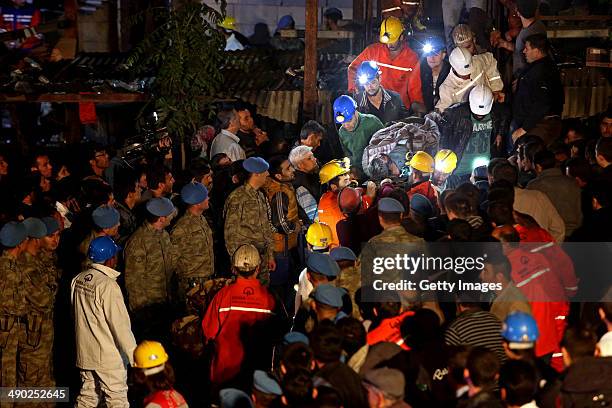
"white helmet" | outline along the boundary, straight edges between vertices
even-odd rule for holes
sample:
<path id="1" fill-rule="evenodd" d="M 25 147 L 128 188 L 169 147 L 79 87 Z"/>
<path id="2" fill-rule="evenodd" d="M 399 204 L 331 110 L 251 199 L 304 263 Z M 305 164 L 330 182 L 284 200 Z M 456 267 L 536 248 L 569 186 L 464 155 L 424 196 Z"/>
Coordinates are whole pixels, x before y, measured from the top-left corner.
<path id="1" fill-rule="evenodd" d="M 452 67 L 458 75 L 471 75 L 471 68 L 472 56 L 469 50 L 461 47 L 457 47 L 453 49 L 450 55 L 449 60 Z"/>
<path id="2" fill-rule="evenodd" d="M 490 88 L 483 84 L 481 84 L 471 89 L 469 96 L 470 109 L 473 114 L 478 115 L 486 115 L 490 113 L 493 103 L 493 94 Z"/>

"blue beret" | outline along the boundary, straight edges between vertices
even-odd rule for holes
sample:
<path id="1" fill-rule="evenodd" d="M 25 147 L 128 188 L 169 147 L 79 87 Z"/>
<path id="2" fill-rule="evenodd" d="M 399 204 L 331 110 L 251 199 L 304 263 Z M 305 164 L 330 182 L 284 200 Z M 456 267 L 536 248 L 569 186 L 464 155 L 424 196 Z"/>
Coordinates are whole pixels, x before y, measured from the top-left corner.
<path id="1" fill-rule="evenodd" d="M 92 217 L 93 221 L 96 226 L 103 229 L 110 228 L 117 226 L 120 222 L 120 215 L 118 211 L 114 208 L 110 206 L 106 205 L 102 205 L 93 210 Z"/>
<path id="2" fill-rule="evenodd" d="M 9 248 L 13 248 L 17 246 L 23 242 L 27 237 L 27 233 L 26 226 L 22 223 L 12 221 L 5 224 L 0 230 L 0 243 L 5 247 Z"/>
<path id="3" fill-rule="evenodd" d="M 146 204 L 146 208 L 148 212 L 156 216 L 160 217 L 164 216 L 165 217 L 170 215 L 176 210 L 173 204 L 168 198 L 163 197 L 159 198 L 153 198 L 149 200 Z"/>
<path id="4" fill-rule="evenodd" d="M 290 15 L 284 15 L 279 19 L 276 30 L 282 30 L 290 27 L 290 26 L 295 24 L 295 22 L 292 16 Z"/>
<path id="5" fill-rule="evenodd" d="M 35 238 L 39 239 L 47 236 L 47 228 L 45 224 L 38 218 L 31 217 L 24 220 L 23 223 L 26 229 L 27 236 L 31 238 Z"/>
<path id="6" fill-rule="evenodd" d="M 432 216 L 434 211 L 434 207 L 428 198 L 421 194 L 418 193 L 413 195 L 410 201 L 410 208 L 416 213 L 423 216 L 428 217 Z"/>
<path id="7" fill-rule="evenodd" d="M 304 334 L 295 330 L 284 335 L 283 340 L 284 344 L 286 344 L 303 343 L 307 345 L 309 345 L 309 341 L 308 337 Z"/>
<path id="8" fill-rule="evenodd" d="M 316 302 L 331 306 L 332 307 L 338 308 L 342 307 L 343 303 L 342 298 L 343 294 L 342 290 L 330 284 L 320 284 L 315 290 L 312 295 Z"/>
<path id="9" fill-rule="evenodd" d="M 251 157 L 244 160 L 242 165 L 245 170 L 250 173 L 262 173 L 268 170 L 269 165 L 263 158 L 259 157 Z"/>
<path id="10" fill-rule="evenodd" d="M 317 252 L 313 252 L 308 255 L 306 262 L 307 270 L 314 272 L 330 277 L 336 277 L 340 274 L 340 270 L 337 264 L 329 255 Z"/>
<path id="11" fill-rule="evenodd" d="M 266 372 L 259 370 L 255 370 L 253 378 L 253 387 L 262 393 L 280 396 L 282 395 L 282 390 L 280 386 L 277 381 L 270 377 Z"/>
<path id="12" fill-rule="evenodd" d="M 384 213 L 404 213 L 405 209 L 403 205 L 397 200 L 389 197 L 385 197 L 380 199 L 378 203 L 378 211 Z"/>
<path id="13" fill-rule="evenodd" d="M 219 395 L 221 408 L 253 408 L 254 406 L 251 400 L 248 395 L 244 392 L 238 389 L 232 388 L 227 388 L 220 390 Z"/>
<path id="14" fill-rule="evenodd" d="M 192 182 L 185 185 L 181 190 L 181 198 L 186 204 L 191 205 L 198 204 L 204 201 L 208 198 L 208 191 L 206 187 L 202 184 L 198 182 Z"/>
<path id="15" fill-rule="evenodd" d="M 60 229 L 60 225 L 58 221 L 55 218 L 51 217 L 44 217 L 40 219 L 42 220 L 42 221 L 45 225 L 47 229 L 47 235 L 50 235 L 54 233 Z"/>
<path id="16" fill-rule="evenodd" d="M 351 249 L 347 247 L 340 246 L 333 248 L 330 252 L 330 257 L 336 262 L 345 260 L 352 261 L 356 261 L 357 259 L 356 255 Z"/>

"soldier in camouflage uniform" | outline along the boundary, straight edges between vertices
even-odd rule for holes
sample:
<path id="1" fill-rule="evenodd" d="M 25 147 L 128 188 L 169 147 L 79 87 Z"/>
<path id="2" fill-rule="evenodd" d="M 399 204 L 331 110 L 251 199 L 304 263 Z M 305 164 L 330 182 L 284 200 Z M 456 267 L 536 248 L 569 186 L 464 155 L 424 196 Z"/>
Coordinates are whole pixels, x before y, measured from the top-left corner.
<path id="1" fill-rule="evenodd" d="M 26 227 L 28 237 L 26 249 L 18 261 L 23 275 L 23 288 L 25 297 L 27 313 L 27 321 L 25 341 L 20 356 L 19 385 L 26 387 L 51 387 L 55 384 L 52 374 L 51 358 L 53 345 L 53 310 L 57 288 L 57 277 L 54 270 L 47 269 L 41 257 L 41 251 L 44 239 L 48 234 L 46 225 L 39 218 L 27 218 L 23 223 Z M 36 406 L 49 406 L 41 403 Z"/>
<path id="2" fill-rule="evenodd" d="M 0 357 L 0 387 L 14 387 L 18 386 L 17 377 L 17 367 L 20 363 L 20 339 L 25 339 L 26 325 L 26 307 L 22 284 L 22 272 L 18 265 L 17 260 L 23 252 L 27 244 L 27 236 L 26 227 L 21 223 L 9 222 L 0 229 L 0 242 L 4 249 L 0 257 Z M 6 403 L 2 403 L 9 407 L 13 405 Z"/>
<path id="3" fill-rule="evenodd" d="M 355 297 L 355 293 L 361 286 L 361 278 L 360 269 L 356 262 L 357 258 L 354 252 L 350 248 L 340 246 L 332 249 L 329 254 L 332 259 L 337 263 L 340 269 L 340 273 L 335 282 L 336 286 L 346 289 L 350 296 L 353 306 L 357 304 Z M 359 307 L 353 307 L 353 315 L 358 318 L 360 318 Z"/>
<path id="4" fill-rule="evenodd" d="M 214 260 L 212 230 L 202 213 L 209 207 L 208 191 L 203 184 L 193 182 L 184 186 L 181 192 L 181 198 L 188 206 L 186 212 L 175 224 L 170 235 L 171 241 L 175 246 L 179 255 L 177 266 L 179 301 L 183 304 L 186 300 L 186 293 L 197 284 L 203 285 L 206 280 L 211 278 L 214 272 Z"/>
<path id="5" fill-rule="evenodd" d="M 91 241 L 96 238 L 102 236 L 109 236 L 112 238 L 117 238 L 120 225 L 120 214 L 116 209 L 107 205 L 101 205 L 94 210 L 92 214 L 92 220 L 94 225 L 93 229 L 81 243 L 79 246 L 79 251 L 82 255 L 84 260 L 81 266 L 81 269 L 88 269 L 92 263 L 88 259 L 87 255 Z"/>
<path id="6" fill-rule="evenodd" d="M 238 247 L 245 244 L 252 244 L 257 248 L 263 261 L 258 278 L 264 285 L 269 285 L 269 274 L 274 271 L 276 267 L 273 250 L 273 240 L 272 235 L 275 230 L 271 223 L 271 213 L 267 199 L 261 191 L 267 180 L 269 164 L 261 157 L 250 157 L 243 162 L 243 168 L 250 173 L 245 184 L 239 187 L 230 194 L 224 206 L 224 214 L 225 224 L 224 233 L 227 250 L 231 257 Z"/>
<path id="7" fill-rule="evenodd" d="M 125 249 L 125 281 L 128 297 L 128 301 L 132 314 L 135 335 L 141 340 L 145 337 L 152 340 L 164 340 L 169 330 L 169 325 L 173 315 L 171 306 L 174 299 L 173 286 L 173 276 L 177 266 L 178 254 L 165 229 L 170 223 L 176 212 L 175 207 L 169 199 L 160 197 L 149 200 L 146 204 L 146 220 L 140 228 L 130 238 Z"/>

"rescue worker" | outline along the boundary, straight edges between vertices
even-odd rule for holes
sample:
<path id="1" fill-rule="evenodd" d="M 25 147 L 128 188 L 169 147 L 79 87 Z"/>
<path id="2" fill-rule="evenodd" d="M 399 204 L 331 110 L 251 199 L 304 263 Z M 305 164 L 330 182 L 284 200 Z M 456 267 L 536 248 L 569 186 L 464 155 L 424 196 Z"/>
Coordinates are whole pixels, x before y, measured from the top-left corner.
<path id="1" fill-rule="evenodd" d="M 423 104 L 423 99 L 421 91 L 419 58 L 415 52 L 409 47 L 404 34 L 405 29 L 401 21 L 395 17 L 388 17 L 381 22 L 379 43 L 369 45 L 348 67 L 348 91 L 354 92 L 356 85 L 355 79 L 357 71 L 363 61 L 375 61 L 382 70 L 381 83 L 384 88 L 392 90 L 399 94 L 405 106 L 414 110 L 413 103 Z"/>
<path id="2" fill-rule="evenodd" d="M 497 62 L 491 53 L 486 53 L 473 56 L 467 48 L 457 47 L 450 53 L 449 60 L 451 67 L 451 71 L 440 87 L 440 99 L 434 108 L 442 114 L 447 108 L 456 103 L 467 101 L 470 90 L 479 85 L 484 85 L 491 89 L 497 101 L 503 102 L 504 97 L 501 92 L 504 86 L 501 77 L 497 68 Z"/>
<path id="3" fill-rule="evenodd" d="M 262 258 L 260 256 L 260 250 L 250 243 L 239 246 L 232 255 L 232 269 L 237 276 L 235 282 L 223 288 L 216 294 L 208 308 L 202 322 L 202 327 L 205 340 L 213 345 L 215 351 L 211 362 L 210 375 L 213 392 L 227 386 L 239 386 L 248 383 L 252 378 L 251 368 L 257 368 L 257 361 L 270 362 L 272 341 L 268 338 L 271 332 L 264 327 L 272 328 L 270 318 L 274 313 L 276 305 L 274 298 L 263 284 L 258 280 L 257 275 L 261 269 Z M 249 339 L 248 343 L 242 340 Z"/>
<path id="4" fill-rule="evenodd" d="M 225 16 L 223 20 L 216 25 L 221 33 L 222 33 L 226 40 L 225 51 L 235 51 L 244 50 L 248 45 L 248 39 L 243 35 L 237 31 L 237 26 L 236 19 L 231 16 Z"/>
<path id="5" fill-rule="evenodd" d="M 502 105 L 494 104 L 494 97 L 491 89 L 484 85 L 478 85 L 469 92 L 469 101 L 453 106 L 444 112 L 439 126 L 441 134 L 440 146 L 452 150 L 458 157 L 457 168 L 454 173 L 454 177 L 458 179 L 455 185 L 468 181 L 473 169 L 482 165 L 487 165 L 491 158 L 504 156 L 505 150 L 503 144 L 505 135 L 509 125 L 509 114 Z"/>
<path id="6" fill-rule="evenodd" d="M 320 181 L 322 185 L 328 184 L 329 190 L 322 195 L 318 205 L 318 220 L 323 223 L 327 224 L 331 228 L 332 236 L 332 240 L 329 245 L 330 247 L 339 246 L 339 241 L 336 229 L 336 224 L 345 217 L 342 212 L 338 203 L 338 196 L 341 190 L 350 185 L 350 161 L 347 157 L 342 160 L 333 160 L 325 164 L 319 172 Z"/>
<path id="7" fill-rule="evenodd" d="M 410 167 L 411 170 L 408 181 L 407 194 L 410 199 L 412 199 L 413 195 L 418 193 L 426 197 L 436 209 L 437 205 L 437 193 L 430 180 L 434 169 L 434 157 L 423 151 L 417 151 L 406 164 Z"/>
<path id="8" fill-rule="evenodd" d="M 214 258 L 212 230 L 202 213 L 208 209 L 209 203 L 208 190 L 200 183 L 192 182 L 185 185 L 181 191 L 181 198 L 187 206 L 185 213 L 175 224 L 170 234 L 170 239 L 174 245 L 178 254 L 177 269 L 179 301 L 184 303 L 186 294 L 190 289 L 197 285 L 202 285 L 214 275 Z"/>
<path id="9" fill-rule="evenodd" d="M 233 191 L 228 197 L 223 210 L 225 222 L 224 234 L 226 248 L 229 254 L 233 254 L 241 245 L 249 243 L 255 246 L 259 251 L 260 255 L 264 262 L 258 274 L 258 278 L 266 286 L 269 282 L 269 276 L 276 268 L 276 263 L 274 257 L 274 248 L 272 235 L 274 231 L 271 221 L 271 210 L 262 189 L 267 180 L 269 165 L 265 160 L 259 157 L 252 157 L 245 160 L 242 165 L 243 169 L 249 174 L 245 183 Z"/>
<path id="10" fill-rule="evenodd" d="M 436 154 L 434 158 L 434 171 L 432 179 L 432 183 L 439 193 L 447 189 L 447 181 L 449 176 L 453 173 L 457 166 L 458 157 L 451 149 L 440 149 Z"/>
<path id="11" fill-rule="evenodd" d="M 410 113 L 404 105 L 399 94 L 394 91 L 386 89 L 381 85 L 381 72 L 375 60 L 362 62 L 357 71 L 357 79 L 359 88 L 363 88 L 363 91 L 357 94 L 358 109 L 360 113 L 375 115 L 384 124 L 394 121 L 397 121 L 410 115 Z"/>
<path id="12" fill-rule="evenodd" d="M 377 116 L 358 112 L 356 103 L 354 99 L 346 95 L 342 95 L 335 100 L 333 106 L 334 116 L 336 123 L 342 124 L 338 132 L 342 149 L 346 157 L 350 159 L 351 163 L 359 169 L 363 174 L 362 161 L 362 157 L 365 149 L 373 135 L 384 126 Z"/>
<path id="13" fill-rule="evenodd" d="M 116 281 L 120 274 L 115 268 L 120 249 L 109 236 L 102 236 L 92 241 L 88 255 L 92 263 L 90 269 L 83 271 L 71 281 L 71 298 L 76 336 L 76 364 L 80 371 L 82 385 L 75 406 L 79 408 L 96 408 L 103 399 L 108 407 L 129 407 L 128 397 L 127 374 L 128 364 L 133 365 L 133 354 L 136 344 L 131 328 L 130 320 L 120 288 Z"/>
<path id="14" fill-rule="evenodd" d="M 26 0 L 12 0 L 10 5 L 0 7 L 0 32 L 7 31 L 15 31 L 30 28 L 37 28 L 41 21 L 41 12 L 31 4 L 27 4 Z M 37 36 L 26 36 L 24 41 L 15 41 L 11 44 L 14 48 L 31 49 L 39 43 L 41 37 Z"/>
<path id="15" fill-rule="evenodd" d="M 27 324 L 26 305 L 24 289 L 22 285 L 23 277 L 23 271 L 19 266 L 18 261 L 26 248 L 28 239 L 26 226 L 22 223 L 10 221 L 0 229 L 0 243 L 3 249 L 0 258 L 0 273 L 2 277 L 3 283 L 0 287 L 0 340 L 0 368 L 1 372 L 0 379 L 0 387 L 18 387 L 18 367 L 23 367 L 23 356 L 20 352 L 20 344 L 26 336 Z M 13 407 L 11 403 L 6 403 L 8 407 Z"/>
<path id="16" fill-rule="evenodd" d="M 169 357 L 162 344 L 158 342 L 145 340 L 138 345 L 134 351 L 134 372 L 135 382 L 146 387 L 149 393 L 145 398 L 144 403 L 145 408 L 187 408 L 188 406 L 183 396 L 173 388 L 174 382 L 174 371 L 169 361 Z"/>
<path id="17" fill-rule="evenodd" d="M 88 236 L 83 240 L 79 246 L 79 251 L 84 257 L 84 262 L 82 266 L 84 268 L 88 265 L 87 256 L 89 245 L 93 239 L 102 236 L 109 236 L 114 239 L 118 238 L 120 223 L 120 213 L 113 207 L 106 205 L 101 205 L 94 210 L 91 217 L 94 225 Z"/>
<path id="18" fill-rule="evenodd" d="M 426 40 L 422 49 L 422 53 L 423 59 L 420 66 L 421 86 L 425 108 L 427 112 L 432 112 L 439 99 L 439 89 L 441 85 L 447 77 L 451 69 L 447 56 L 445 44 L 441 38 L 437 37 L 433 37 Z"/>
<path id="19" fill-rule="evenodd" d="M 52 377 L 51 358 L 53 343 L 53 310 L 57 286 L 57 276 L 53 276 L 43 263 L 40 255 L 44 237 L 48 236 L 46 225 L 38 218 L 28 218 L 22 222 L 26 228 L 28 237 L 25 249 L 18 264 L 22 272 L 23 281 L 21 283 L 25 297 L 27 314 L 27 324 L 25 341 L 20 352 L 20 361 L 23 365 L 23 370 L 20 374 L 20 385 L 30 387 L 46 386 L 52 387 L 55 383 Z"/>
<path id="20" fill-rule="evenodd" d="M 308 266 L 308 260 L 313 253 L 320 253 L 324 254 L 329 253 L 331 244 L 333 237 L 331 228 L 327 224 L 316 221 L 309 226 L 305 237 L 308 251 L 305 256 L 306 260 L 306 266 L 299 275 L 294 304 L 294 315 L 298 311 L 301 305 L 307 300 L 315 285 L 319 280 L 317 275 L 309 275 Z M 330 275 L 322 274 L 330 278 L 334 278 L 338 275 L 333 273 L 334 268 L 328 268 L 324 271 L 333 271 L 328 274 Z M 314 257 L 311 261 L 314 262 Z"/>
<path id="21" fill-rule="evenodd" d="M 125 249 L 125 281 L 130 309 L 134 322 L 134 328 L 138 337 L 161 339 L 169 332 L 169 324 L 172 318 L 172 313 L 170 306 L 174 300 L 174 296 L 172 288 L 172 279 L 177 267 L 178 255 L 166 229 L 177 211 L 169 198 L 151 198 L 146 204 L 146 218 L 144 223 L 130 238 Z"/>

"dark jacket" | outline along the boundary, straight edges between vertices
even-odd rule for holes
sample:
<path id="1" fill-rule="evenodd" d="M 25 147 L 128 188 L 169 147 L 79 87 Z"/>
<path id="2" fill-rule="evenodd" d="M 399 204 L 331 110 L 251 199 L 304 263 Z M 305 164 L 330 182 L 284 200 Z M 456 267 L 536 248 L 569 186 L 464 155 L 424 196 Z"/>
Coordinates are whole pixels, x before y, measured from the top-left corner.
<path id="1" fill-rule="evenodd" d="M 369 114 L 377 116 L 384 125 L 390 122 L 399 120 L 410 116 L 410 112 L 403 103 L 400 96 L 397 92 L 391 90 L 385 89 L 381 87 L 383 94 L 383 98 L 380 109 L 376 109 L 369 101 L 367 97 L 367 93 L 364 91 L 357 95 L 358 111 L 365 114 Z"/>
<path id="2" fill-rule="evenodd" d="M 431 69 L 427 63 L 426 59 L 422 59 L 420 72 L 421 80 L 421 85 L 424 102 L 428 112 L 433 111 L 437 102 L 439 99 L 439 88 L 449 74 L 451 67 L 446 57 L 442 62 L 442 66 L 434 88 L 433 79 L 433 74 Z"/>
<path id="3" fill-rule="evenodd" d="M 559 73 L 555 64 L 550 57 L 546 57 L 528 65 L 526 69 L 520 75 L 518 79 L 517 89 L 514 97 L 513 108 L 513 116 L 518 126 L 523 128 L 527 132 L 536 126 L 544 117 L 554 115 L 559 115 L 563 112 L 564 98 L 564 92 Z"/>
<path id="4" fill-rule="evenodd" d="M 292 183 L 295 188 L 302 186 L 307 189 L 317 202 L 321 199 L 321 186 L 319 178 L 318 173 L 305 173 L 299 170 L 295 170 L 295 177 Z"/>
<path id="5" fill-rule="evenodd" d="M 469 106 L 469 102 L 463 102 L 452 106 L 445 110 L 439 123 L 438 123 L 441 135 L 440 144 L 440 148 L 445 148 L 450 149 L 457 154 L 459 164 L 468 141 L 472 134 L 472 128 L 471 111 Z M 504 135 L 508 133 L 510 118 L 509 112 L 504 105 L 494 103 L 490 114 L 493 121 L 493 129 L 491 133 L 491 158 L 498 157 L 505 157 L 505 153 L 506 149 L 504 145 L 505 138 Z M 497 135 L 502 135 L 502 145 L 498 148 L 494 143 Z"/>

